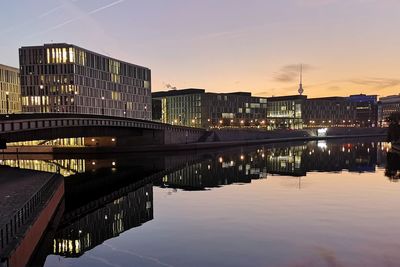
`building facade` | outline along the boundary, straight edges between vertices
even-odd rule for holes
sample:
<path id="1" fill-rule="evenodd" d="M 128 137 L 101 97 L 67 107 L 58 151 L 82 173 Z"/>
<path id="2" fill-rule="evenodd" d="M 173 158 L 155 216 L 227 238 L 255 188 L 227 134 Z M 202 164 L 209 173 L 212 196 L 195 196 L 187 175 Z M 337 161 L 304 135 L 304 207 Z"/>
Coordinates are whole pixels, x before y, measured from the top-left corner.
<path id="1" fill-rule="evenodd" d="M 379 100 L 378 107 L 378 125 L 385 127 L 387 127 L 388 123 L 387 119 L 390 115 L 391 114 L 395 112 L 400 112 L 400 94 L 398 95 L 394 95 L 385 97 L 381 97 Z"/>
<path id="2" fill-rule="evenodd" d="M 347 97 L 324 97 L 322 98 L 311 98 L 306 100 L 304 108 L 304 122 L 305 126 L 310 128 L 317 127 L 341 127 L 354 126 L 356 115 L 356 107 L 355 103 L 350 102 Z"/>
<path id="3" fill-rule="evenodd" d="M 21 113 L 21 94 L 20 85 L 19 70 L 15 68 L 3 65 L 0 64 L 0 114 L 4 114 Z"/>
<path id="4" fill-rule="evenodd" d="M 153 109 L 154 114 L 153 119 L 161 122 L 170 124 L 204 128 L 215 127 L 262 127 L 265 123 L 267 104 L 267 98 L 254 97 L 249 93 L 245 92 L 229 93 L 208 93 L 203 89 L 199 89 L 189 88 L 191 89 L 173 90 L 153 93 Z"/>
<path id="5" fill-rule="evenodd" d="M 351 104 L 355 105 L 355 118 L 354 125 L 358 127 L 376 127 L 378 119 L 378 114 L 377 95 L 370 95 L 360 94 L 358 95 L 350 95 L 348 99 Z"/>
<path id="6" fill-rule="evenodd" d="M 19 49 L 19 53 L 21 80 L 22 108 L 23 112 L 53 112 L 104 115 L 151 120 L 151 69 L 117 60 L 70 44 L 61 44 L 47 44 L 40 46 L 23 47 Z"/>
<path id="7" fill-rule="evenodd" d="M 271 130 L 278 129 L 302 129 L 304 126 L 303 115 L 304 111 L 304 107 L 306 103 L 307 96 L 299 95 L 295 95 L 291 96 L 271 97 L 267 99 L 267 129 Z"/>

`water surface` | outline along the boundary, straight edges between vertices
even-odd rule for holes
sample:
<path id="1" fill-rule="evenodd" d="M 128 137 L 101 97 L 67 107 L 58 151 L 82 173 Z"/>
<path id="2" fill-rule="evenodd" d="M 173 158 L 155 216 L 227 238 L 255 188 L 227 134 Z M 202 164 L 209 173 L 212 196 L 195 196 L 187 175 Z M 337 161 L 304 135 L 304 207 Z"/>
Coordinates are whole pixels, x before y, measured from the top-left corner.
<path id="1" fill-rule="evenodd" d="M 66 193 L 62 219 L 42 243 L 39 252 L 44 266 L 170 266 L 178 267 L 195 266 L 398 266 L 400 259 L 400 212 L 400 183 L 395 182 L 399 176 L 400 162 L 398 156 L 389 154 L 387 144 L 369 140 L 361 141 L 346 141 L 301 143 L 290 146 L 237 148 L 226 151 L 213 151 L 188 155 L 155 156 L 150 159 L 134 160 L 128 158 L 98 159 L 85 159 L 85 173 L 66 176 Z M 39 255 L 34 263 L 41 262 Z"/>

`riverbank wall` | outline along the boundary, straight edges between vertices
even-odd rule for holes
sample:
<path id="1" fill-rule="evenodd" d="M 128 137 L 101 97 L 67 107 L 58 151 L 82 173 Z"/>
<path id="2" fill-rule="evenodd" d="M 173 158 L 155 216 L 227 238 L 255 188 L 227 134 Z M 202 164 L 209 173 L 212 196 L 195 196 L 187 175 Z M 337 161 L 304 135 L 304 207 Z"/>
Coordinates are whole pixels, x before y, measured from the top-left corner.
<path id="1" fill-rule="evenodd" d="M 0 191 L 6 196 L 1 204 L 2 210 L 0 224 L 0 267 L 21 267 L 26 266 L 29 260 L 47 227 L 64 195 L 64 181 L 62 176 L 56 174 L 6 167 L 1 167 L 1 171 L 2 175 L 0 181 L 1 187 Z"/>
<path id="2" fill-rule="evenodd" d="M 198 142 L 190 142 L 182 144 L 153 145 L 131 146 L 99 147 L 61 147 L 39 146 L 29 146 L 9 147 L 2 152 L 6 154 L 90 154 L 113 153 L 150 152 L 190 150 L 195 150 L 235 146 L 243 146 L 267 143 L 275 143 L 318 140 L 351 138 L 372 137 L 376 137 L 385 140 L 387 135 L 387 128 L 330 128 L 321 130 L 315 129 L 293 130 L 283 130 L 269 131 L 254 129 L 217 129 L 208 131 Z"/>

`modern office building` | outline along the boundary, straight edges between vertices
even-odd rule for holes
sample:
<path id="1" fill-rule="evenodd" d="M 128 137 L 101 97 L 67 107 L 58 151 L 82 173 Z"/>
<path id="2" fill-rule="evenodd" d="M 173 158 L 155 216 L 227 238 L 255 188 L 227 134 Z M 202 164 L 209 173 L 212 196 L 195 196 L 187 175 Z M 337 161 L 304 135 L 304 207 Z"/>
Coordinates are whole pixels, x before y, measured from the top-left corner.
<path id="1" fill-rule="evenodd" d="M 317 127 L 339 127 L 350 126 L 354 125 L 356 116 L 356 107 L 355 103 L 350 102 L 347 97 L 323 97 L 321 98 L 311 98 L 306 100 L 304 107 L 304 112 L 303 117 L 305 126 L 310 128 Z"/>
<path id="2" fill-rule="evenodd" d="M 6 114 L 17 113 L 21 112 L 21 94 L 20 87 L 19 70 L 15 68 L 3 65 L 0 64 L 0 114 Z"/>
<path id="3" fill-rule="evenodd" d="M 377 95 L 370 95 L 361 94 L 357 95 L 352 95 L 348 98 L 349 102 L 354 103 L 356 112 L 355 116 L 355 120 L 354 124 L 358 127 L 376 127 L 378 119 L 378 114 Z"/>
<path id="4" fill-rule="evenodd" d="M 143 119 L 152 119 L 151 96 L 151 73 L 150 69 L 111 58 L 70 44 L 62 43 L 60 44 L 47 44 L 40 46 L 23 47 L 19 49 L 20 68 L 21 78 L 22 110 L 26 112 L 53 112 L 104 115 Z"/>
<path id="5" fill-rule="evenodd" d="M 156 92 L 152 94 L 154 114 L 153 116 L 153 120 L 175 125 L 180 125 L 192 127 L 208 127 L 204 124 L 204 120 L 202 113 L 205 95 L 205 89 L 197 89 L 189 88 L 191 89 L 175 90 Z"/>
<path id="6" fill-rule="evenodd" d="M 265 125 L 267 102 L 267 98 L 254 97 L 249 93 L 245 92 L 229 93 L 207 93 L 204 89 L 200 89 L 188 88 L 190 89 L 174 90 L 153 93 L 153 119 L 165 123 L 195 127 L 209 128 L 210 127 L 260 127 Z"/>
<path id="7" fill-rule="evenodd" d="M 291 96 L 287 96 L 271 97 L 267 99 L 267 129 L 271 130 L 278 129 L 302 129 L 304 125 L 303 115 L 304 109 L 305 103 L 306 105 L 307 96 L 299 95 L 293 95 Z"/>
<path id="8" fill-rule="evenodd" d="M 378 125 L 385 127 L 389 125 L 387 119 L 390 115 L 391 114 L 395 112 L 400 112 L 400 94 L 398 95 L 394 95 L 385 97 L 381 97 L 379 100 L 378 107 Z"/>
<path id="9" fill-rule="evenodd" d="M 347 97 L 336 97 L 306 98 L 308 96 L 296 95 L 294 96 L 285 96 L 268 98 L 267 120 L 268 129 L 301 129 L 305 127 L 309 128 L 322 127 L 375 127 L 377 119 L 377 105 L 376 96 L 372 95 L 354 95 Z"/>

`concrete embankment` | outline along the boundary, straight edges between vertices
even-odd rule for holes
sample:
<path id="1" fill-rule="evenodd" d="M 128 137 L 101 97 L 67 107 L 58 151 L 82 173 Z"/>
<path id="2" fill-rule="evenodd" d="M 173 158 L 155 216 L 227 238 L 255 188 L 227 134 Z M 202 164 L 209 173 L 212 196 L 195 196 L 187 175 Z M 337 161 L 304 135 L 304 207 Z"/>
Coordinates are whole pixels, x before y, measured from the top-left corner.
<path id="1" fill-rule="evenodd" d="M 92 153 L 119 153 L 142 152 L 151 152 L 189 150 L 198 150 L 229 147 L 238 146 L 247 146 L 261 144 L 281 143 L 288 142 L 323 140 L 336 139 L 353 138 L 376 137 L 382 139 L 386 138 L 387 130 L 382 128 L 364 129 L 351 129 L 341 128 L 343 129 L 331 131 L 336 135 L 317 136 L 317 130 L 285 131 L 278 131 L 266 132 L 246 130 L 221 130 L 215 131 L 212 135 L 216 134 L 220 137 L 216 140 L 184 144 L 166 145 L 161 146 L 159 145 L 144 146 L 128 147 L 108 147 L 86 148 L 54 148 L 54 153 L 75 153 L 79 154 Z"/>
<path id="2" fill-rule="evenodd" d="M 286 130 L 264 131 L 257 130 L 251 129 L 227 129 L 213 130 L 206 142 L 219 141 L 248 141 L 269 139 L 273 139 L 275 140 L 280 139 L 285 140 L 293 138 L 303 138 L 314 137 L 318 136 L 318 129 L 314 128 L 309 129 L 297 130 Z M 387 128 L 327 128 L 325 135 L 329 137 L 344 136 L 348 136 L 352 137 L 357 136 L 387 136 Z"/>
<path id="3" fill-rule="evenodd" d="M 28 261 L 46 228 L 64 194 L 64 186 L 62 177 L 54 174 L 20 169 L 7 167 L 0 167 L 0 206 L 1 210 L 0 223 L 0 266 L 14 267 L 25 266 Z"/>
<path id="4" fill-rule="evenodd" d="M 4 153 L 21 153 L 32 154 L 36 153 L 61 154 L 65 153 L 70 154 L 110 153 L 150 152 L 161 151 L 195 150 L 239 146 L 243 146 L 260 144 L 305 141 L 333 139 L 372 137 L 378 137 L 383 140 L 387 135 L 387 128 L 331 128 L 326 130 L 325 136 L 319 136 L 318 129 L 290 130 L 284 130 L 270 131 L 250 129 L 222 129 L 209 131 L 201 141 L 193 143 L 187 143 L 159 145 L 131 146 L 99 147 L 11 147 L 4 151 Z"/>

